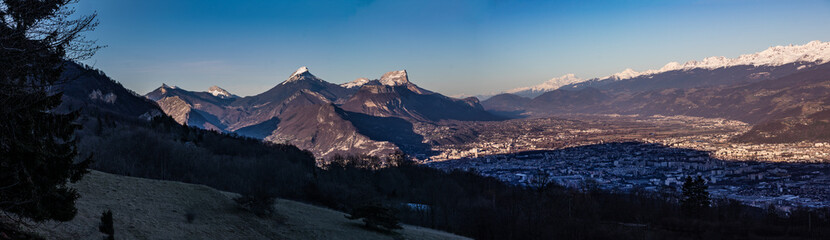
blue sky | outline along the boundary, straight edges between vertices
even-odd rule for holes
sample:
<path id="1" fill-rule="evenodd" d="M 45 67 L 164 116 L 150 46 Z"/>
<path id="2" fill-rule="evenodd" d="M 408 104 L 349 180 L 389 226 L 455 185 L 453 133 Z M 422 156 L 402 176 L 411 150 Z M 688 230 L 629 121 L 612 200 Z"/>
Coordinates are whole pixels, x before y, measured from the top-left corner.
<path id="1" fill-rule="evenodd" d="M 238 95 L 253 95 L 264 91 L 284 80 L 297 68 L 307 65 L 313 74 L 329 82 L 342 83 L 361 77 L 378 78 L 385 72 L 406 68 L 412 81 L 422 87 L 449 95 L 488 93 L 537 84 L 570 72 L 582 78 L 601 77 L 629 68 L 640 71 L 662 67 L 666 62 L 696 60 L 711 56 L 735 57 L 741 54 L 756 52 L 775 45 L 804 44 L 812 40 L 830 41 L 830 0 L 794 0 L 600 1 L 423 0 L 415 1 L 273 1 L 149 0 L 141 1 L 81 0 L 75 6 L 80 14 L 97 11 L 101 22 L 97 30 L 87 35 L 107 47 L 85 62 L 100 69 L 129 88 L 143 94 L 165 83 L 191 90 L 205 91 L 211 85 L 218 85 Z"/>

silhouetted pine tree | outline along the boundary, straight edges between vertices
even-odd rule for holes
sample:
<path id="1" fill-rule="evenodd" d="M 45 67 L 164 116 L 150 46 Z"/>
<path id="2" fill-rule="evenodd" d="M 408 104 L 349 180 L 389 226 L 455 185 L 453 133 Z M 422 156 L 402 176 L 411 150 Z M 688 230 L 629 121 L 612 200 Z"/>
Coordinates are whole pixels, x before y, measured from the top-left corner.
<path id="1" fill-rule="evenodd" d="M 69 19 L 73 12 L 66 6 L 71 0 L 1 0 L 0 5 L 0 75 L 0 210 L 38 221 L 51 220 L 67 221 L 73 218 L 76 212 L 74 202 L 78 197 L 76 191 L 66 186 L 67 181 L 78 181 L 86 171 L 90 160 L 74 163 L 77 153 L 74 132 L 80 126 L 73 123 L 78 116 L 77 112 L 62 114 L 51 111 L 61 103 L 61 95 L 57 90 L 62 81 L 61 75 L 67 58 L 78 59 L 91 56 L 98 48 L 90 41 L 85 41 L 79 34 L 96 26 L 95 14 L 77 19 Z"/>
<path id="2" fill-rule="evenodd" d="M 690 216 L 697 217 L 701 216 L 704 210 L 709 207 L 711 203 L 705 182 L 705 181 L 700 175 L 694 178 L 687 176 L 682 187 L 682 193 L 681 206 L 685 215 Z"/>

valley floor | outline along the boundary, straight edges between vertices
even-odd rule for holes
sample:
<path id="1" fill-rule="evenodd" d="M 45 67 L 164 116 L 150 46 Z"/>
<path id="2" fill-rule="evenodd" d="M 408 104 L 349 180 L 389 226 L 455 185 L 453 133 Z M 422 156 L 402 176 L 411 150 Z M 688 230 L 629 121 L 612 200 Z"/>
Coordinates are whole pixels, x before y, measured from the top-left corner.
<path id="1" fill-rule="evenodd" d="M 418 124 L 417 129 L 426 139 L 435 143 L 432 150 L 436 156 L 415 156 L 425 162 L 431 162 L 541 150 L 553 150 L 612 142 L 627 142 L 631 141 L 662 144 L 667 146 L 692 149 L 709 152 L 715 157 L 726 160 L 773 162 L 810 163 L 830 162 L 830 142 L 810 141 L 771 144 L 765 143 L 740 143 L 729 140 L 750 130 L 750 125 L 742 122 L 717 118 L 707 118 L 684 116 L 651 116 L 584 114 L 571 114 L 554 117 L 519 119 L 490 122 L 451 122 L 443 125 L 427 124 Z"/>
<path id="2" fill-rule="evenodd" d="M 467 239 L 455 235 L 426 228 L 404 225 L 398 234 L 390 235 L 369 231 L 362 228 L 362 221 L 346 219 L 344 213 L 294 201 L 278 199 L 275 205 L 276 215 L 269 218 L 259 218 L 239 208 L 232 199 L 236 194 L 224 192 L 200 185 L 128 177 L 93 171 L 81 181 L 73 185 L 82 196 L 77 201 L 78 214 L 72 221 L 63 223 L 51 222 L 34 226 L 30 230 L 48 239 L 100 239 L 104 236 L 98 230 L 101 213 L 109 209 L 113 212 L 116 239 Z M 192 214 L 194 220 L 188 223 L 187 214 Z"/>

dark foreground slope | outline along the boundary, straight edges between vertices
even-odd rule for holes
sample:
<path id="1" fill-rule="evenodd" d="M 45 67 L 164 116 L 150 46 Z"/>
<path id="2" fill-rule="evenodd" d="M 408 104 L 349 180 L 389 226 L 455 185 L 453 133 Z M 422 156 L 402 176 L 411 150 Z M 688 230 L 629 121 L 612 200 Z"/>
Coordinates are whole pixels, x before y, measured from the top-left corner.
<path id="1" fill-rule="evenodd" d="M 395 236 L 364 229 L 360 220 L 347 220 L 344 213 L 295 201 L 279 199 L 274 205 L 277 215 L 261 218 L 241 209 L 232 199 L 238 195 L 198 185 L 121 176 L 93 171 L 78 183 L 72 185 L 82 196 L 76 203 L 79 213 L 71 222 L 36 225 L 31 229 L 47 239 L 65 240 L 78 239 L 101 239 L 105 236 L 96 230 L 102 212 L 112 209 L 114 217 L 114 232 L 117 239 L 356 239 L 387 239 L 394 237 L 405 239 L 467 239 L 456 235 L 425 228 L 407 225 Z"/>

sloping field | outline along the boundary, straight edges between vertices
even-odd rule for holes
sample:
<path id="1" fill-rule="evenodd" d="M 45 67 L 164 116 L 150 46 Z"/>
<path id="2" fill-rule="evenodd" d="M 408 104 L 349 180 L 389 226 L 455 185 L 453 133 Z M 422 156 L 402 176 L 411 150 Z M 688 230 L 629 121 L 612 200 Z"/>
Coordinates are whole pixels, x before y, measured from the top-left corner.
<path id="1" fill-rule="evenodd" d="M 259 218 L 238 208 L 237 204 L 232 200 L 235 194 L 220 191 L 200 185 L 128 177 L 93 171 L 74 186 L 82 196 L 77 202 L 78 214 L 73 221 L 62 223 L 48 223 L 35 226 L 32 230 L 48 239 L 101 239 L 104 235 L 98 232 L 101 213 L 110 208 L 114 213 L 115 239 L 466 239 L 455 235 L 426 228 L 404 225 L 404 229 L 392 235 L 369 231 L 362 228 L 362 221 L 345 219 L 344 213 L 293 201 L 279 199 L 275 207 L 277 215 L 269 218 Z M 192 215 L 192 222 L 188 222 L 188 215 Z"/>

